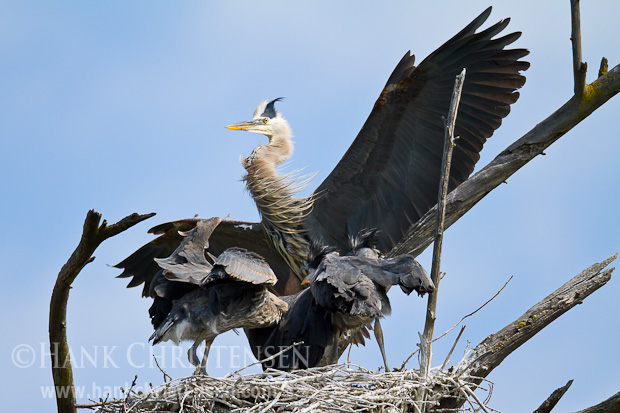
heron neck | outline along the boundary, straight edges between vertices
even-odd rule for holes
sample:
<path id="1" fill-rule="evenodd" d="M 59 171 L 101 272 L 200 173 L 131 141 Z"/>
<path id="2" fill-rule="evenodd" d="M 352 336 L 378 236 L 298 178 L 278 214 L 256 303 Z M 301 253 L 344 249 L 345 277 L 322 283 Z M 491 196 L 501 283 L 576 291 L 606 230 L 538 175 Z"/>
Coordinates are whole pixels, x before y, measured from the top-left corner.
<path id="1" fill-rule="evenodd" d="M 244 166 L 246 170 L 253 169 L 260 171 L 262 176 L 277 176 L 276 167 L 290 158 L 293 152 L 292 132 L 288 124 L 284 123 L 278 125 L 271 136 L 267 135 L 270 142 L 266 145 L 260 145 L 254 149 L 251 155 L 244 162 Z"/>
<path id="2" fill-rule="evenodd" d="M 244 179 L 247 188 L 254 200 L 261 216 L 263 229 L 272 240 L 275 247 L 299 278 L 303 278 L 303 274 L 299 270 L 307 255 L 308 243 L 303 234 L 303 222 L 312 205 L 312 198 L 299 198 L 295 196 L 303 185 L 295 182 L 290 174 L 278 175 L 276 167 L 289 158 L 293 150 L 289 129 L 288 134 L 280 133 L 271 135 L 269 144 L 257 147 L 248 158 L 242 160 L 243 165 L 247 172 Z"/>

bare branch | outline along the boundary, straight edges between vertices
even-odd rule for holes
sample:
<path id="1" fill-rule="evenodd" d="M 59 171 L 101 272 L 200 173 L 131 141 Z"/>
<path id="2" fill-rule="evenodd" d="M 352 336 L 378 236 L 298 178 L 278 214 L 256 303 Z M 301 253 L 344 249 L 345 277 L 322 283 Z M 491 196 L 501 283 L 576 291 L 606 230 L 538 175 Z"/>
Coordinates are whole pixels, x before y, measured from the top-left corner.
<path id="1" fill-rule="evenodd" d="M 440 368 L 441 370 L 445 369 L 446 366 L 449 362 L 451 356 L 455 349 L 457 344 L 461 337 L 466 327 L 467 326 L 463 325 L 453 344 L 444 361 L 444 362 Z"/>
<path id="2" fill-rule="evenodd" d="M 604 75 L 608 72 L 608 59 L 604 57 L 601 60 L 600 67 L 598 72 L 598 76 L 599 78 Z"/>
<path id="3" fill-rule="evenodd" d="M 450 226 L 497 186 L 506 181 L 509 177 L 552 144 L 620 91 L 620 64 L 588 86 L 587 98 L 580 99 L 573 97 L 549 117 L 537 125 L 530 131 L 499 154 L 496 158 L 480 171 L 464 182 L 449 194 L 447 199 L 446 220 L 446 228 Z M 432 242 L 437 211 L 435 206 L 413 225 L 409 229 L 399 244 L 390 251 L 389 256 L 407 253 L 417 256 Z"/>
<path id="4" fill-rule="evenodd" d="M 52 360 L 52 373 L 55 387 L 57 391 L 57 406 L 59 412 L 76 412 L 75 400 L 74 384 L 68 346 L 66 328 L 66 319 L 67 305 L 71 284 L 85 265 L 95 260 L 92 254 L 101 242 L 150 217 L 155 214 L 138 215 L 134 213 L 115 224 L 108 227 L 105 220 L 100 227 L 101 214 L 90 209 L 84 223 L 82 236 L 78 246 L 69 259 L 59 272 L 52 294 L 50 305 L 49 332 L 50 340 L 50 352 Z"/>
<path id="5" fill-rule="evenodd" d="M 511 353 L 553 321 L 566 312 L 577 305 L 582 303 L 584 299 L 609 281 L 614 268 L 600 272 L 617 258 L 617 253 L 600 263 L 594 264 L 577 275 L 561 287 L 531 308 L 524 314 L 498 332 L 489 336 L 475 347 L 471 355 L 456 366 L 455 371 L 457 375 L 465 375 L 477 377 L 471 383 L 477 384 L 505 359 Z M 454 400 L 445 399 L 441 407 L 454 407 Z"/>
<path id="6" fill-rule="evenodd" d="M 464 316 L 454 325 L 439 336 L 434 338 L 433 341 L 434 342 L 440 339 L 446 335 L 454 329 L 467 318 L 475 314 L 487 305 L 500 294 L 502 290 L 506 287 L 511 280 L 512 280 L 513 276 L 511 276 L 501 288 L 488 300 L 486 302 L 470 313 Z M 409 360 L 421 349 L 417 348 L 402 364 L 400 370 L 404 370 Z M 457 339 L 458 342 L 458 336 Z"/>
<path id="7" fill-rule="evenodd" d="M 594 406 L 587 408 L 575 413 L 615 413 L 620 412 L 620 391 L 606 400 Z"/>
<path id="8" fill-rule="evenodd" d="M 298 342 L 296 342 L 283 349 L 277 353 L 269 357 L 262 360 L 259 360 L 248 365 L 234 372 L 230 373 L 227 374 L 226 377 L 231 377 L 238 374 L 242 371 L 246 369 L 255 365 L 261 364 L 265 362 L 270 361 L 274 359 L 280 355 L 295 347 L 305 343 L 302 341 Z"/>
<path id="9" fill-rule="evenodd" d="M 555 390 L 541 405 L 538 409 L 533 412 L 535 413 L 549 413 L 555 406 L 570 387 L 574 381 L 572 379 L 567 382 L 567 384 L 562 387 Z"/>
<path id="10" fill-rule="evenodd" d="M 434 329 L 435 315 L 437 303 L 438 290 L 440 278 L 440 265 L 444 226 L 447 193 L 452 155 L 455 144 L 454 129 L 462 90 L 467 69 L 463 69 L 461 73 L 456 76 L 452 98 L 448 114 L 448 119 L 444 121 L 445 134 L 441 176 L 438 197 L 438 205 L 435 234 L 431 274 L 431 278 L 435 287 L 429 294 L 424 332 L 421 339 L 421 356 L 420 367 L 423 378 L 426 378 L 430 369 L 431 355 L 431 346 Z"/>
<path id="11" fill-rule="evenodd" d="M 587 64 L 582 62 L 581 32 L 580 25 L 580 6 L 579 4 L 580 0 L 571 0 L 571 38 L 573 54 L 574 87 L 574 95 L 581 98 L 584 94 L 586 89 L 586 80 Z"/>
<path id="12" fill-rule="evenodd" d="M 437 337 L 434 341 L 441 338 L 447 334 L 455 328 L 462 322 L 467 318 L 475 314 L 487 305 L 500 294 L 502 290 L 506 287 L 511 280 L 512 280 L 513 276 L 511 276 L 501 288 L 488 300 L 486 302 L 470 313 L 462 317 L 458 322 L 445 332 L 441 335 Z"/>
<path id="13" fill-rule="evenodd" d="M 173 380 L 172 376 L 171 376 L 166 372 L 162 369 L 158 362 L 157 358 L 153 353 L 153 358 L 157 367 L 163 375 L 164 383 Z"/>

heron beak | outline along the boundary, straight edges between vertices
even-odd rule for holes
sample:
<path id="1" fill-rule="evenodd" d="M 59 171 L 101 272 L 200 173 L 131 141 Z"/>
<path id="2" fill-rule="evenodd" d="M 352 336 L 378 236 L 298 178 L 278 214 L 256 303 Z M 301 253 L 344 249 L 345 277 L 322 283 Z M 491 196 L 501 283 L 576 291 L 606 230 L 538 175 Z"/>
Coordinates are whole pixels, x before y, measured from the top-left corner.
<path id="1" fill-rule="evenodd" d="M 225 128 L 233 130 L 242 130 L 249 131 L 254 130 L 257 124 L 256 122 L 252 120 L 253 121 L 246 121 L 232 124 L 225 127 Z"/>
<path id="2" fill-rule="evenodd" d="M 300 285 L 303 286 L 305 286 L 309 284 L 310 282 L 311 281 L 307 278 L 303 280 Z"/>

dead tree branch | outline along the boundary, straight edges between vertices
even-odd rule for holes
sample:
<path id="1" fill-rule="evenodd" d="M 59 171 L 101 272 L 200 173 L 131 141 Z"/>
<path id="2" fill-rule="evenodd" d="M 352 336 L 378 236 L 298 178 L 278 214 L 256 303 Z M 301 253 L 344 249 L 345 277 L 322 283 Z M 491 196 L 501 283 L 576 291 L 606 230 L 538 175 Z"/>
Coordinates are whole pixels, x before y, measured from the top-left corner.
<path id="1" fill-rule="evenodd" d="M 587 408 L 575 413 L 616 413 L 620 412 L 620 391 L 606 400 L 594 406 Z"/>
<path id="2" fill-rule="evenodd" d="M 484 168 L 459 186 L 448 195 L 446 214 L 446 228 L 455 222 L 491 191 L 505 181 L 513 174 L 565 134 L 620 91 L 620 65 L 618 65 L 588 86 L 585 95 L 581 98 L 574 96 L 559 109 L 502 152 Z M 402 241 L 390 251 L 389 256 L 407 253 L 417 256 L 433 241 L 436 213 L 436 206 L 409 228 Z"/>
<path id="3" fill-rule="evenodd" d="M 434 338 L 433 337 L 433 342 L 438 340 L 445 336 L 454 329 L 460 324 L 467 318 L 475 314 L 487 305 L 500 294 L 502 290 L 506 287 L 511 280 L 512 280 L 513 276 L 511 276 L 508 280 L 492 297 L 479 307 L 475 310 L 464 316 L 455 324 L 450 328 L 440 335 Z M 412 357 L 420 350 L 419 346 L 407 359 L 403 361 L 400 370 L 402 371 L 405 369 L 407 364 Z M 457 339 L 458 342 L 458 336 Z"/>
<path id="4" fill-rule="evenodd" d="M 594 264 L 577 275 L 561 287 L 531 308 L 524 314 L 498 332 L 489 336 L 475 347 L 471 355 L 456 366 L 455 371 L 457 375 L 466 375 L 476 377 L 471 384 L 477 384 L 505 359 L 511 353 L 553 321 L 566 312 L 577 305 L 582 303 L 584 299 L 609 281 L 614 268 L 610 268 L 601 272 L 605 268 L 617 257 L 617 253 L 600 263 Z M 442 408 L 454 408 L 454 398 L 445 398 L 441 405 Z"/>
<path id="5" fill-rule="evenodd" d="M 571 378 L 564 386 L 557 389 L 543 402 L 539 408 L 534 411 L 534 413 L 549 413 L 555 406 L 574 382 Z"/>
<path id="6" fill-rule="evenodd" d="M 604 75 L 608 72 L 608 59 L 604 57 L 602 57 L 598 73 L 598 77 L 600 77 Z"/>
<path id="7" fill-rule="evenodd" d="M 573 54 L 574 89 L 575 96 L 580 97 L 585 93 L 586 85 L 586 80 L 587 64 L 582 61 L 581 33 L 580 22 L 580 0 L 571 0 L 571 38 Z"/>
<path id="8" fill-rule="evenodd" d="M 99 226 L 101 215 L 90 209 L 85 220 L 81 239 L 78 246 L 60 271 L 53 290 L 50 305 L 49 332 L 53 379 L 57 394 L 57 406 L 59 412 L 76 412 L 74 384 L 68 346 L 66 328 L 66 320 L 67 304 L 71 285 L 81 270 L 96 258 L 91 255 L 101 242 L 154 215 L 154 213 L 143 215 L 133 214 L 110 226 L 105 221 Z"/>
<path id="9" fill-rule="evenodd" d="M 452 97 L 447 119 L 444 119 L 444 125 L 445 133 L 441 175 L 438 196 L 438 204 L 432 263 L 431 276 L 435 289 L 429 293 L 427 308 L 425 327 L 421 340 L 421 357 L 420 366 L 422 377 L 426 378 L 430 369 L 432 335 L 433 337 L 439 283 L 440 279 L 440 266 L 445 216 L 446 198 L 448 191 L 449 176 L 453 150 L 455 146 L 454 128 L 455 128 L 457 114 L 466 73 L 466 69 L 463 69 L 461 73 L 456 76 Z"/>

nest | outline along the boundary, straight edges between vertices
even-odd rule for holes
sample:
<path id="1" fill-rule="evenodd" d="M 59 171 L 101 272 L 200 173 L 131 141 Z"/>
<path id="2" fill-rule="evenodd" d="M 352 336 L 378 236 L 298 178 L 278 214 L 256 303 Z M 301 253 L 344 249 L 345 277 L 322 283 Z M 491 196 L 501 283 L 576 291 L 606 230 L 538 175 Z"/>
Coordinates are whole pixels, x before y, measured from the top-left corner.
<path id="1" fill-rule="evenodd" d="M 472 377 L 458 377 L 443 370 L 434 370 L 427 380 L 422 380 L 417 370 L 407 370 L 400 372 L 376 372 L 358 366 L 347 364 L 287 372 L 269 370 L 261 374 L 243 375 L 232 375 L 222 378 L 203 376 L 195 376 L 172 380 L 145 393 L 134 393 L 131 388 L 125 391 L 124 399 L 101 402 L 88 406 L 98 412 L 250 412 L 304 412 L 327 411 L 352 412 L 394 412 L 409 411 L 416 412 L 429 411 L 431 407 L 437 412 L 457 411 L 462 409 L 441 409 L 439 401 L 458 397 L 468 409 L 488 411 L 493 410 L 486 406 L 492 390 L 492 383 L 483 380 L 488 396 L 484 402 L 472 393 Z"/>

